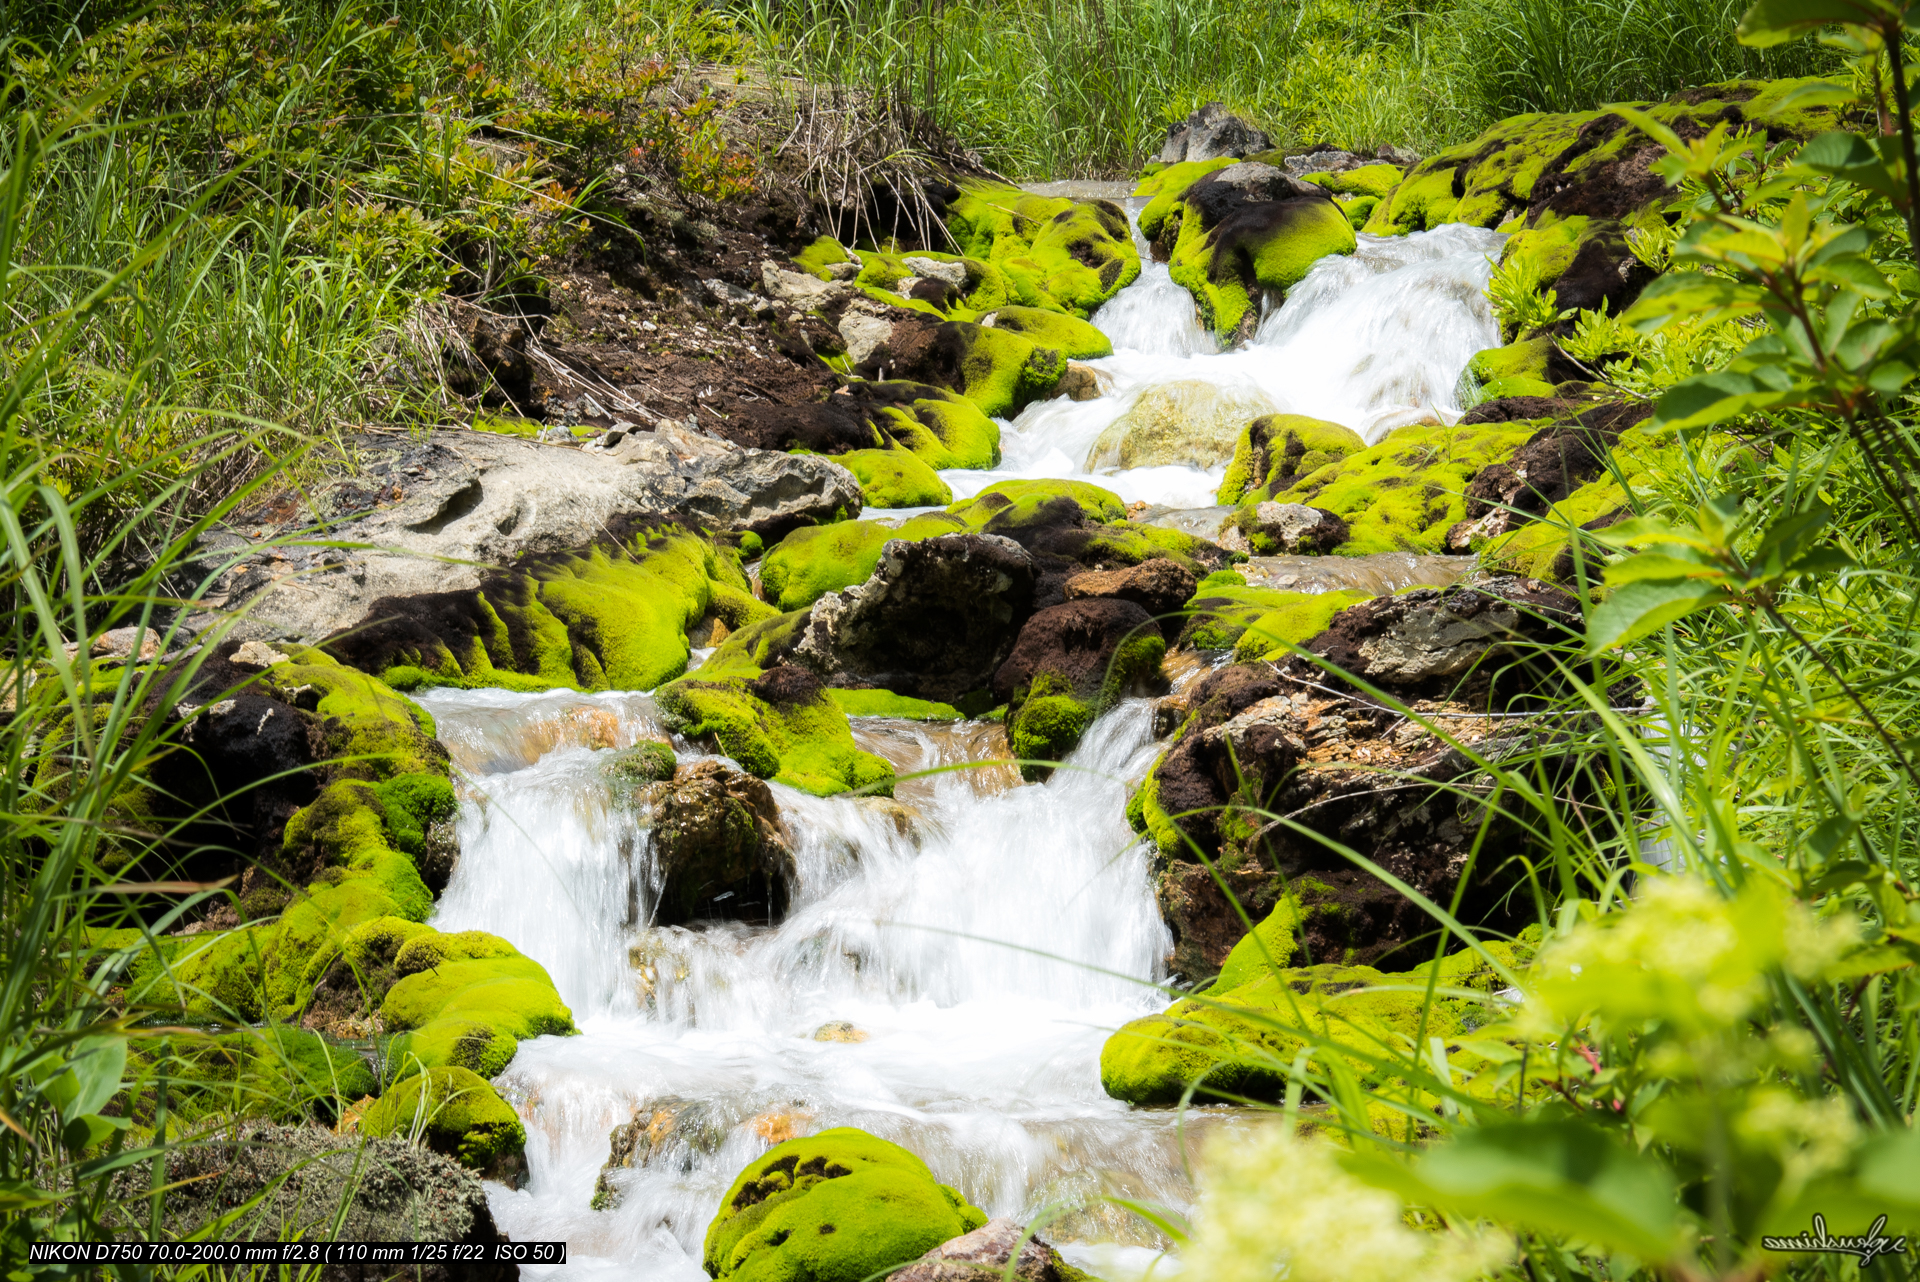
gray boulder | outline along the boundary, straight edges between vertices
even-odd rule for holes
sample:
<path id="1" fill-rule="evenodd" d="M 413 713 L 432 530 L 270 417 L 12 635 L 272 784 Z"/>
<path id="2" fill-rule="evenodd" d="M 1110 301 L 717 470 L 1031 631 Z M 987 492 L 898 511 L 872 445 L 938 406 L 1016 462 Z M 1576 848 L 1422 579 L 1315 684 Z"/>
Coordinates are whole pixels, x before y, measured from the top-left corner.
<path id="1" fill-rule="evenodd" d="M 949 701 L 985 688 L 1012 650 L 1022 625 L 1031 614 L 1038 573 L 1031 555 L 1013 540 L 996 535 L 952 534 L 916 542 L 887 542 L 876 570 L 865 583 L 823 597 L 814 604 L 790 659 L 837 685 L 877 685 L 913 697 Z"/>
<path id="2" fill-rule="evenodd" d="M 1194 112 L 1185 121 L 1172 126 L 1157 160 L 1164 164 L 1215 159 L 1224 156 L 1242 157 L 1269 150 L 1272 145 L 1266 134 L 1226 111 L 1218 102 L 1207 104 Z"/>
<path id="3" fill-rule="evenodd" d="M 845 468 L 826 458 L 747 449 L 664 422 L 653 431 L 617 430 L 587 448 L 562 447 L 485 432 L 438 432 L 397 471 L 395 482 L 354 502 L 375 510 L 326 529 L 326 540 L 367 546 L 254 551 L 246 537 L 219 535 L 202 549 L 203 561 L 222 571 L 207 605 L 215 610 L 250 604 L 243 631 L 254 636 L 313 641 L 358 623 L 376 599 L 476 588 L 484 572 L 527 554 L 577 550 L 622 523 L 649 516 L 677 516 L 718 531 L 752 530 L 770 538 L 802 524 L 823 522 L 861 511 L 859 482 Z"/>
<path id="4" fill-rule="evenodd" d="M 1244 161 L 1216 171 L 1207 176 L 1211 185 L 1230 187 L 1245 193 L 1250 199 L 1262 201 L 1305 198 L 1325 198 L 1325 189 L 1264 162 Z"/>

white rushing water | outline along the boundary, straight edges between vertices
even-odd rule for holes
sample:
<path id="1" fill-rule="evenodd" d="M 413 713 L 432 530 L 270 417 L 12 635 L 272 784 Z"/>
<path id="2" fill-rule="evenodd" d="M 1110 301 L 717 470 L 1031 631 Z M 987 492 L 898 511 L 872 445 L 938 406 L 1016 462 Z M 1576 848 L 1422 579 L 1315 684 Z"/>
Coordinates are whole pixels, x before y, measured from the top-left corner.
<path id="1" fill-rule="evenodd" d="M 1146 856 L 1123 820 L 1124 784 L 1151 761 L 1150 704 L 1134 700 L 1100 720 L 1067 768 L 1043 786 L 1013 786 L 1004 766 L 986 786 L 970 772 L 951 772 L 901 787 L 919 817 L 908 835 L 883 806 L 773 789 L 795 841 L 800 884 L 789 917 L 777 927 L 646 928 L 645 836 L 601 775 L 602 750 L 661 733 L 646 696 L 434 691 L 423 696 L 472 791 L 461 821 L 462 857 L 434 924 L 499 932 L 549 969 L 583 1035 L 526 1042 L 499 1084 L 528 1117 L 530 1184 L 519 1192 L 489 1186 L 497 1221 L 513 1238 L 569 1241 L 568 1275 L 697 1280 L 703 1232 L 732 1176 L 771 1140 L 836 1125 L 855 1125 L 908 1146 L 989 1213 L 1031 1216 L 1047 1205 L 1112 1192 L 1179 1203 L 1188 1199 L 1173 1113 L 1130 1110 L 1102 1093 L 1096 1061 L 1109 1029 L 1166 1003 L 1152 986 L 1169 943 L 1151 894 Z M 909 772 L 978 756 L 980 729 L 863 722 L 859 734 Z M 616 1175 L 617 1207 L 589 1209 L 612 1129 L 637 1113 L 667 1118 L 673 1137 L 644 1164 Z M 1061 1238 L 1106 1239 L 1148 1254 L 1142 1232 L 1095 1204 L 1055 1230 Z M 866 1040 L 853 1043 L 814 1040 L 829 1023 L 850 1023 Z"/>
<path id="2" fill-rule="evenodd" d="M 992 471 L 942 471 L 957 498 L 969 497 L 993 482 L 1009 478 L 1073 477 L 1097 483 L 1126 499 L 1185 509 L 1209 506 L 1225 468 L 1225 458 L 1116 470 L 1112 460 L 1094 455 L 1102 433 L 1156 390 L 1176 385 L 1189 404 L 1210 394 L 1228 399 L 1219 420 L 1233 428 L 1262 413 L 1299 413 L 1347 425 L 1374 443 L 1393 428 L 1425 420 L 1451 422 L 1460 416 L 1455 387 L 1473 353 L 1499 343 L 1499 333 L 1484 291 L 1504 235 L 1472 226 L 1452 225 L 1395 239 L 1362 235 L 1354 255 L 1324 257 L 1260 325 L 1246 346 L 1224 353 L 1196 320 L 1192 297 L 1143 252 L 1142 276 L 1093 315 L 1092 322 L 1114 342 L 1114 355 L 1088 362 L 1112 384 L 1098 399 L 1079 402 L 1061 399 L 1036 403 L 1002 426 L 1003 465 Z M 1130 219 L 1145 202 L 1128 201 Z"/>
<path id="3" fill-rule="evenodd" d="M 459 865 L 434 917 L 437 927 L 499 933 L 547 968 L 583 1032 L 527 1042 L 497 1084 L 527 1119 L 529 1180 L 522 1190 L 488 1185 L 496 1221 L 515 1240 L 566 1239 L 569 1276 L 697 1282 L 704 1231 L 734 1174 L 773 1141 L 849 1124 L 904 1144 L 988 1213 L 1029 1219 L 1049 1208 L 1072 1208 L 1047 1231 L 1070 1257 L 1113 1281 L 1178 1272 L 1140 1221 L 1099 1200 L 1103 1193 L 1189 1206 L 1188 1176 L 1209 1127 L 1235 1124 L 1231 1110 L 1132 1110 L 1101 1091 L 1098 1052 L 1113 1027 L 1168 1003 L 1160 981 L 1169 940 L 1153 899 L 1147 853 L 1123 820 L 1125 789 L 1153 760 L 1149 704 L 1132 700 L 1097 721 L 1067 767 L 1043 785 L 1024 785 L 1006 764 L 904 782 L 897 795 L 916 815 L 906 831 L 886 804 L 773 790 L 796 845 L 798 887 L 780 924 L 651 928 L 650 847 L 640 820 L 602 774 L 606 752 L 666 734 L 648 695 L 439 691 L 422 694 L 465 781 Z M 1288 410 L 1344 423 L 1374 440 L 1402 423 L 1455 420 L 1454 386 L 1472 353 L 1499 340 L 1482 291 L 1501 237 L 1475 228 L 1451 227 L 1394 240 L 1363 237 L 1357 254 L 1322 260 L 1240 351 L 1222 352 L 1196 322 L 1191 297 L 1156 263 L 1094 316 L 1117 350 L 1093 364 L 1110 386 L 1097 400 L 1041 402 L 1003 426 L 1004 467 L 994 472 L 943 472 L 959 498 L 1006 477 L 1085 477 L 1127 498 L 1193 510 L 1211 506 L 1226 456 L 1129 469 L 1106 429 L 1151 397 L 1225 424 L 1226 442 L 1255 414 Z M 855 735 L 902 772 L 1006 756 L 998 728 L 858 721 Z M 1452 581 L 1458 557 L 1341 562 L 1269 557 L 1245 567 L 1254 580 L 1305 590 Z M 611 1209 L 592 1209 L 612 1129 L 638 1119 L 650 1134 L 644 1160 L 610 1173 Z M 827 1025 L 850 1027 L 860 1040 L 818 1040 Z M 1211 531 L 1219 513 L 1187 512 Z"/>

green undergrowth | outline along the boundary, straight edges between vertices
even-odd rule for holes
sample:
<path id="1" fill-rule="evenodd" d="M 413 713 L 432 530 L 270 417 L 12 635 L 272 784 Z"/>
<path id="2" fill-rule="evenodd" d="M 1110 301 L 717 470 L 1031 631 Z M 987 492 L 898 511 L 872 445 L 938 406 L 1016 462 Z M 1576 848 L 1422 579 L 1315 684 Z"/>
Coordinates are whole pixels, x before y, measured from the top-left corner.
<path id="1" fill-rule="evenodd" d="M 1298 903 L 1289 898 L 1230 954 L 1218 980 L 1205 996 L 1182 999 L 1163 1013 L 1130 1022 L 1108 1039 L 1101 1056 L 1102 1085 L 1111 1096 L 1137 1104 L 1175 1104 L 1195 1082 L 1198 1096 L 1277 1101 L 1284 1093 L 1289 1068 L 1301 1054 L 1310 1061 L 1335 1058 L 1364 1086 L 1395 1087 L 1381 1066 L 1409 1053 L 1419 1032 L 1448 1043 L 1495 1019 L 1499 1010 L 1490 995 L 1506 983 L 1480 953 L 1467 950 L 1407 972 L 1384 973 L 1369 967 L 1330 964 L 1290 967 L 1299 915 Z M 1448 1054 L 1456 1073 L 1490 1090 L 1494 1065 L 1475 1054 L 1454 1049 Z M 1511 971 L 1532 954 L 1529 946 L 1487 941 L 1482 947 Z"/>

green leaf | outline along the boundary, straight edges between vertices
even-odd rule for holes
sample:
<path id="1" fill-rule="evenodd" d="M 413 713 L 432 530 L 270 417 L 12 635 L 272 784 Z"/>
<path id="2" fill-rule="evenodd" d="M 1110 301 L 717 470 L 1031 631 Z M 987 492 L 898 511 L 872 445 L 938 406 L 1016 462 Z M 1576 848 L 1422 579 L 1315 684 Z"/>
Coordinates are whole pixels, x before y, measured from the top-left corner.
<path id="1" fill-rule="evenodd" d="M 1668 579 L 1624 583 L 1593 611 L 1588 624 L 1588 654 L 1598 654 L 1613 646 L 1628 644 L 1694 612 L 1731 599 L 1728 591 L 1699 579 Z"/>
<path id="2" fill-rule="evenodd" d="M 1757 410 L 1803 403 L 1812 390 L 1789 378 L 1780 378 L 1777 366 L 1745 370 L 1730 369 L 1688 378 L 1670 389 L 1657 402 L 1654 422 L 1659 426 L 1682 429 L 1713 425 Z"/>
<path id="3" fill-rule="evenodd" d="M 43 1190 L 27 1182 L 16 1180 L 0 1180 L 0 1212 L 15 1213 L 52 1204 L 60 1200 L 60 1195 Z"/>
<path id="4" fill-rule="evenodd" d="M 1464 1216 L 1488 1219 L 1654 1260 L 1667 1259 L 1683 1245 L 1683 1226 L 1673 1179 L 1660 1164 L 1616 1142 L 1598 1130 L 1574 1119 L 1500 1124 L 1465 1130 L 1451 1142 L 1431 1149 L 1407 1168 L 1384 1158 L 1357 1155 L 1344 1160 L 1355 1173 L 1414 1202 Z"/>
<path id="5" fill-rule="evenodd" d="M 69 1048 L 66 1066 L 42 1086 L 42 1094 L 68 1119 L 97 1113 L 119 1089 L 126 1062 L 126 1045 L 123 1037 L 106 1036 L 80 1039 Z"/>
<path id="6" fill-rule="evenodd" d="M 1905 187 L 1898 174 L 1889 166 L 1869 139 L 1851 133 L 1831 132 L 1817 135 L 1802 148 L 1796 158 L 1798 165 L 1818 173 L 1840 178 L 1871 191 L 1901 201 L 1905 199 Z"/>
<path id="7" fill-rule="evenodd" d="M 1646 579 L 1709 579 L 1723 582 L 1726 577 L 1725 571 L 1719 567 L 1705 562 L 1660 553 L 1648 552 L 1628 558 L 1606 569 L 1604 579 L 1610 585 L 1617 586 Z"/>
<path id="8" fill-rule="evenodd" d="M 1744 16 L 1736 31 L 1739 42 L 1754 47 L 1769 47 L 1809 34 L 1823 26 L 1839 24 L 1875 25 L 1891 11 L 1896 15 L 1907 6 L 1903 4 L 1896 9 L 1878 0 L 1758 0 Z"/>

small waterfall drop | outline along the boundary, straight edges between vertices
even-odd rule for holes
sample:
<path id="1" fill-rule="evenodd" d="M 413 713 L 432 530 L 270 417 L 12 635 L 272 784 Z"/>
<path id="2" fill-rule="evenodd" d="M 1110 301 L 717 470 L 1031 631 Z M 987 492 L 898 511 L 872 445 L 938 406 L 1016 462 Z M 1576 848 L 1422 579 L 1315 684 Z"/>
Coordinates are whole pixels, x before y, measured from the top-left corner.
<path id="1" fill-rule="evenodd" d="M 1072 1207 L 1046 1231 L 1069 1259 L 1114 1281 L 1178 1273 L 1151 1232 L 1102 1194 L 1188 1207 L 1199 1149 L 1210 1129 L 1238 1124 L 1233 1109 L 1133 1110 L 1103 1094 L 1097 1058 L 1111 1028 L 1168 1003 L 1160 981 L 1169 940 L 1154 899 L 1149 852 L 1124 821 L 1125 790 L 1153 761 L 1150 704 L 1129 700 L 1096 721 L 1068 763 L 1043 785 L 1021 784 L 997 725 L 855 721 L 860 746 L 887 756 L 901 773 L 975 765 L 900 783 L 895 803 L 773 790 L 794 841 L 798 883 L 784 922 L 652 927 L 645 816 L 606 777 L 607 751 L 667 735 L 649 695 L 434 690 L 422 695 L 463 778 L 460 861 L 434 924 L 499 933 L 548 968 L 582 1034 L 529 1040 L 496 1083 L 527 1119 L 529 1180 L 523 1189 L 487 1186 L 496 1221 L 513 1239 L 566 1239 L 565 1276 L 700 1282 L 704 1230 L 733 1174 L 773 1142 L 831 1126 L 854 1125 L 905 1145 L 988 1213 L 1030 1219 L 1045 1208 Z M 1009 477 L 1080 478 L 1159 506 L 1210 535 L 1225 512 L 1211 507 L 1225 461 L 1214 439 L 1207 464 L 1181 458 L 1115 472 L 1088 468 L 1101 434 L 1167 384 L 1145 408 L 1261 404 L 1343 423 L 1375 441 L 1400 424 L 1458 419 L 1454 388 L 1470 354 L 1499 340 L 1483 291 L 1503 237 L 1478 228 L 1450 227 L 1391 240 L 1362 236 L 1356 254 L 1322 259 L 1241 348 L 1223 353 L 1164 264 L 1153 264 L 1093 316 L 1116 350 L 1093 364 L 1106 386 L 1095 400 L 1039 402 L 1004 426 L 1001 469 L 942 473 L 959 498 Z M 1261 557 L 1241 567 L 1250 581 L 1305 592 L 1452 582 L 1469 559 L 1394 554 L 1367 558 Z M 614 1128 L 632 1124 L 633 1155 L 602 1177 Z M 1210 662 L 1186 651 L 1167 664 L 1176 685 L 1199 678 Z"/>
<path id="2" fill-rule="evenodd" d="M 1128 500 L 1185 510 L 1210 506 L 1226 465 L 1174 461 L 1117 472 L 1089 466 L 1089 456 L 1102 433 L 1153 388 L 1172 383 L 1206 382 L 1242 401 L 1265 400 L 1279 412 L 1300 413 L 1344 424 L 1374 443 L 1395 427 L 1421 421 L 1452 422 L 1460 416 L 1456 385 L 1472 353 L 1499 343 L 1499 331 L 1483 293 L 1504 235 L 1471 226 L 1452 225 L 1392 239 L 1362 235 L 1354 255 L 1324 257 L 1260 325 L 1247 345 L 1224 353 L 1197 321 L 1192 296 L 1143 253 L 1142 275 L 1095 313 L 1091 321 L 1114 342 L 1114 355 L 1088 362 L 1110 383 L 1103 395 L 1089 401 L 1052 400 L 1035 403 L 1002 427 L 1003 464 L 996 471 L 943 471 L 957 498 L 968 497 L 1000 479 L 1071 476 L 1098 484 Z M 1143 200 L 1128 200 L 1129 219 L 1136 223 Z"/>
<path id="3" fill-rule="evenodd" d="M 583 1034 L 526 1042 L 499 1084 L 528 1118 L 530 1183 L 521 1191 L 489 1186 L 496 1218 L 513 1238 L 567 1238 L 573 1258 L 615 1276 L 695 1280 L 705 1226 L 732 1175 L 768 1143 L 798 1131 L 853 1124 L 906 1145 L 990 1213 L 1030 1216 L 1047 1203 L 1111 1190 L 1180 1203 L 1188 1198 L 1176 1116 L 1128 1109 L 1100 1091 L 1097 1059 L 1108 1029 L 1166 1003 L 1155 987 L 1169 942 L 1150 889 L 1147 851 L 1123 820 L 1125 781 L 1139 777 L 1154 754 L 1148 701 L 1128 701 L 1098 721 L 1068 764 L 1044 785 L 1011 786 L 1006 766 L 946 772 L 902 785 L 905 806 L 774 790 L 795 842 L 800 882 L 789 917 L 777 927 L 649 928 L 633 852 L 645 841 L 633 809 L 616 804 L 600 767 L 603 751 L 659 731 L 646 697 L 435 691 L 422 696 L 470 782 L 461 822 L 464 854 L 434 924 L 499 932 L 550 970 Z M 909 768 L 934 768 L 982 758 L 980 728 L 855 722 L 861 741 Z M 639 1164 L 610 1175 L 618 1206 L 590 1210 L 612 1129 L 641 1113 L 667 1137 Z M 1146 1244 L 1139 1231 L 1095 1210 L 1079 1212 L 1083 1235 Z M 816 1030 L 843 1025 L 864 1041 L 815 1040 Z"/>

